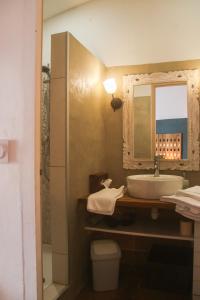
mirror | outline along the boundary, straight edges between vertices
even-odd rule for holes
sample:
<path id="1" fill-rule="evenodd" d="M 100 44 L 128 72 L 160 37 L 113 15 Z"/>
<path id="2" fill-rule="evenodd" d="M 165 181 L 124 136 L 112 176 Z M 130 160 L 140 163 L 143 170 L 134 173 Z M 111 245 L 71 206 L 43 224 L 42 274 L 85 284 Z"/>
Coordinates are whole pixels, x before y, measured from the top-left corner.
<path id="1" fill-rule="evenodd" d="M 172 160 L 176 160 L 187 159 L 188 137 L 188 124 L 187 95 L 187 83 L 182 84 L 166 85 L 155 86 L 155 91 L 154 95 L 155 99 L 155 114 L 156 126 L 155 149 L 155 155 L 160 155 L 163 159 Z"/>
<path id="2" fill-rule="evenodd" d="M 138 85 L 133 88 L 133 129 L 137 127 L 137 130 L 133 130 L 134 152 L 134 157 L 137 159 L 151 159 L 152 147 L 153 142 L 151 137 L 152 133 L 151 131 L 152 123 L 152 114 L 151 91 L 151 85 Z"/>
<path id="3" fill-rule="evenodd" d="M 153 168 L 153 160 L 155 155 L 160 155 L 162 158 L 161 169 L 194 170 L 199 170 L 199 94 L 200 70 L 191 70 L 187 71 L 180 71 L 165 73 L 159 73 L 132 75 L 123 76 L 124 94 L 123 121 L 123 136 L 124 140 L 123 151 L 123 166 L 127 169 L 146 169 Z"/>

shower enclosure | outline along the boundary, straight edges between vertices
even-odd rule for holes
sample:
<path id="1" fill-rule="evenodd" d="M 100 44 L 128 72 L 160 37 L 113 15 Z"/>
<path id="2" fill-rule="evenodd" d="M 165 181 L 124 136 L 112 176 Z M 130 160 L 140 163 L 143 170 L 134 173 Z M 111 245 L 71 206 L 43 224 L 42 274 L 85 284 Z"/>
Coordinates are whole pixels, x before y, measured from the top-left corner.
<path id="1" fill-rule="evenodd" d="M 42 86 L 41 109 L 41 166 L 40 170 L 41 176 L 41 191 L 42 213 L 42 228 L 43 260 L 43 281 L 44 289 L 51 285 L 52 281 L 52 258 L 51 235 L 51 209 L 49 193 L 50 184 L 49 181 L 49 170 L 50 148 L 50 71 L 49 67 L 43 66 L 42 69 Z"/>

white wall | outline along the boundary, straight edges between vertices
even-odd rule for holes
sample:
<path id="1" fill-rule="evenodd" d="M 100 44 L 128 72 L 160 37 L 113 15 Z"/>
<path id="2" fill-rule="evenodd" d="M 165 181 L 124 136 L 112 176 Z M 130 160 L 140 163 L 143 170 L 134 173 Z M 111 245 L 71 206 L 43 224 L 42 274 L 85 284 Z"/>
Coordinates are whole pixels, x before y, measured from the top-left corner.
<path id="1" fill-rule="evenodd" d="M 200 0 L 194 0 L 118 0 L 94 0 L 71 10 L 45 21 L 44 27 L 43 64 L 50 63 L 50 34 L 55 33 L 69 31 L 84 45 L 108 66 L 131 65 L 172 61 L 196 59 L 200 58 L 200 39 L 198 38 L 200 33 L 200 19 L 199 15 L 200 9 Z"/>
<path id="2" fill-rule="evenodd" d="M 170 86 L 158 87 L 155 89 L 156 109 L 156 120 L 173 119 L 183 118 L 187 118 L 188 117 L 187 108 L 187 85 L 178 85 L 174 86 Z"/>
<path id="3" fill-rule="evenodd" d="M 0 299 L 5 300 L 37 300 L 36 272 L 36 248 L 35 225 L 35 180 L 34 176 L 35 134 L 34 122 L 35 106 L 35 74 L 36 14 L 36 0 L 31 0 L 27 1 L 21 0 L 13 1 L 1 1 L 0 18 L 0 132 L 0 139 L 7 139 L 12 141 L 10 149 L 10 160 L 8 164 L 0 164 L 0 235 L 1 239 L 0 258 Z"/>
<path id="4" fill-rule="evenodd" d="M 56 15 L 57 14 L 62 13 L 62 12 L 80 5 L 81 4 L 85 3 L 92 0 L 61 0 L 57 1 L 53 0 L 43 0 L 43 13 L 44 19 L 46 19 Z"/>

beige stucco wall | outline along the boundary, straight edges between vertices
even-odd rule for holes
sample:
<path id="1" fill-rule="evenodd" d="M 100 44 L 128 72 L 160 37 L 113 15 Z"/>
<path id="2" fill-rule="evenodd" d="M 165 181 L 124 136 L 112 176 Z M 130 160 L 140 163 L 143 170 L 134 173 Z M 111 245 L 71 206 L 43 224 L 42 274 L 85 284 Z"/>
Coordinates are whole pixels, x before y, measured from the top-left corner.
<path id="1" fill-rule="evenodd" d="M 135 170 L 127 170 L 123 169 L 123 165 L 122 158 L 123 160 L 122 146 L 123 142 L 122 131 L 122 110 L 116 111 L 114 114 L 110 106 L 109 100 L 106 105 L 106 116 L 105 120 L 106 136 L 106 143 L 107 165 L 108 172 L 111 178 L 113 178 L 113 184 L 118 185 L 125 183 L 127 175 L 133 174 L 144 173 L 144 170 L 139 171 Z M 200 60 L 194 60 L 190 61 L 183 61 L 163 63 L 131 66 L 127 66 L 117 67 L 108 68 L 107 77 L 115 77 L 117 82 L 118 88 L 116 92 L 116 96 L 123 98 L 122 85 L 122 81 L 123 75 L 130 74 L 148 73 L 157 72 L 165 72 L 179 70 L 200 68 Z M 200 172 L 187 172 L 187 176 L 190 180 L 192 185 L 200 185 Z M 167 171 L 167 173 L 174 173 L 179 174 L 182 172 L 173 172 Z"/>
<path id="2" fill-rule="evenodd" d="M 69 121 L 68 125 L 69 135 L 69 146 L 68 150 L 69 158 L 69 191 L 68 195 L 69 213 L 70 247 L 69 252 L 71 253 L 70 262 L 70 274 L 73 287 L 79 286 L 85 279 L 85 270 L 88 266 L 87 263 L 89 252 L 88 246 L 86 238 L 86 233 L 83 228 L 82 219 L 77 211 L 77 199 L 83 195 L 87 195 L 89 191 L 89 174 L 105 171 L 106 167 L 105 156 L 105 138 L 104 115 L 104 92 L 101 84 L 105 71 L 104 65 L 98 60 L 82 45 L 71 35 L 69 37 L 69 76 L 68 81 Z"/>
<path id="3" fill-rule="evenodd" d="M 105 72 L 105 68 L 102 63 L 98 60 L 72 36 L 70 34 L 69 47 L 69 77 L 68 81 L 69 89 L 69 148 L 70 168 L 73 178 L 73 182 L 76 182 L 76 185 L 71 187 L 71 193 L 74 195 L 81 196 L 79 190 L 83 193 L 88 193 L 88 178 L 89 174 L 100 171 L 105 167 L 105 139 L 104 116 L 104 93 L 102 85 L 103 76 Z"/>

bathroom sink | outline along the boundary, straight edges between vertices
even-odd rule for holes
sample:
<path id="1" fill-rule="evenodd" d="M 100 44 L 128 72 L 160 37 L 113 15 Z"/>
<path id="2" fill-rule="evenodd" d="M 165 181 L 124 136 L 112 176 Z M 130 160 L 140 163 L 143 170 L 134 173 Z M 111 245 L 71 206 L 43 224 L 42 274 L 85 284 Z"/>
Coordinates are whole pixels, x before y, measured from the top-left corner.
<path id="1" fill-rule="evenodd" d="M 175 194 L 178 190 L 183 188 L 183 177 L 179 176 L 171 175 L 161 175 L 155 178 L 153 174 L 145 174 L 143 175 L 137 175 L 127 176 L 127 185 L 128 191 L 130 196 L 137 198 L 150 199 L 159 199 L 161 196 L 168 195 L 166 196 Z"/>

